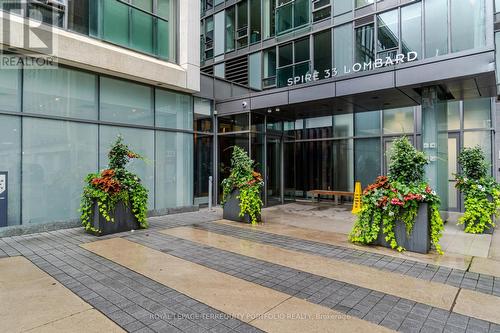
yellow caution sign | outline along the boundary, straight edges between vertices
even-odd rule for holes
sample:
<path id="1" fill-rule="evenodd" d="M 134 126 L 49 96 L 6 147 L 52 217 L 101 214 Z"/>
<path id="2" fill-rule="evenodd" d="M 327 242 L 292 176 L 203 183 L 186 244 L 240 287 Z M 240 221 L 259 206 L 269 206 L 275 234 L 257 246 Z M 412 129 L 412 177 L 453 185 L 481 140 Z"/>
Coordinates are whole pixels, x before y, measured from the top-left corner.
<path id="1" fill-rule="evenodd" d="M 361 183 L 356 181 L 355 186 L 354 199 L 353 204 L 352 213 L 355 214 L 359 213 L 361 209 L 361 200 L 362 192 Z"/>

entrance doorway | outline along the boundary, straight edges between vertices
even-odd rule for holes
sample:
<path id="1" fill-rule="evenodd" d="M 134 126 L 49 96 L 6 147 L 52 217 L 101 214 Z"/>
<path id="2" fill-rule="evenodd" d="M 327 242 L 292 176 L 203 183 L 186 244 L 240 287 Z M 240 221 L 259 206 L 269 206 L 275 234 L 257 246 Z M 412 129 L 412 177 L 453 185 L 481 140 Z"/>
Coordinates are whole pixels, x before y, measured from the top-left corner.
<path id="1" fill-rule="evenodd" d="M 282 139 L 281 137 L 267 135 L 266 146 L 266 203 L 265 201 L 266 206 L 278 205 L 283 203 L 282 182 L 282 154 L 283 150 Z"/>
<path id="2" fill-rule="evenodd" d="M 448 135 L 448 194 L 448 211 L 460 211 L 460 193 L 456 187 L 455 188 L 456 183 L 454 175 L 458 173 L 459 169 L 458 164 L 458 155 L 461 147 L 460 136 L 460 132 L 449 132 Z"/>

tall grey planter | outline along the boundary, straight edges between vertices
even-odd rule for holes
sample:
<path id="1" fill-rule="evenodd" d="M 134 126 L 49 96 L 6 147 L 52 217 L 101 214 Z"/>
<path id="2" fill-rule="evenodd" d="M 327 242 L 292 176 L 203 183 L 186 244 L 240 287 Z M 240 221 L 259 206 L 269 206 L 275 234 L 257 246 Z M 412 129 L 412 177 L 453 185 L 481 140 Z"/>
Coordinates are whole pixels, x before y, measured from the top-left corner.
<path id="1" fill-rule="evenodd" d="M 488 234 L 492 235 L 494 231 L 495 228 L 490 226 L 486 226 L 482 234 Z M 495 217 L 493 214 L 491 217 L 493 222 L 495 223 Z M 466 223 L 465 223 L 463 224 L 462 225 L 464 231 L 466 227 Z"/>
<path id="2" fill-rule="evenodd" d="M 408 236 L 404 222 L 397 220 L 394 229 L 395 234 L 398 245 L 403 247 L 408 251 L 420 253 L 428 253 L 431 247 L 430 226 L 429 211 L 429 207 L 427 203 L 420 203 L 412 232 Z M 391 248 L 390 244 L 385 241 L 386 234 L 383 234 L 382 226 L 375 244 L 390 248 Z"/>
<path id="3" fill-rule="evenodd" d="M 116 205 L 115 209 L 111 216 L 114 217 L 114 221 L 107 221 L 100 213 L 98 207 L 98 203 L 94 204 L 94 212 L 92 222 L 92 226 L 101 232 L 96 232 L 88 231 L 97 236 L 101 236 L 111 234 L 127 231 L 140 229 L 140 226 L 136 217 L 132 213 L 129 207 L 124 203 L 120 201 Z"/>
<path id="4" fill-rule="evenodd" d="M 251 223 L 251 217 L 247 214 L 240 218 L 240 202 L 238 198 L 240 191 L 238 190 L 233 190 L 226 201 L 223 207 L 223 218 L 227 220 L 246 223 Z M 256 218 L 260 223 L 261 217 L 260 215 Z"/>

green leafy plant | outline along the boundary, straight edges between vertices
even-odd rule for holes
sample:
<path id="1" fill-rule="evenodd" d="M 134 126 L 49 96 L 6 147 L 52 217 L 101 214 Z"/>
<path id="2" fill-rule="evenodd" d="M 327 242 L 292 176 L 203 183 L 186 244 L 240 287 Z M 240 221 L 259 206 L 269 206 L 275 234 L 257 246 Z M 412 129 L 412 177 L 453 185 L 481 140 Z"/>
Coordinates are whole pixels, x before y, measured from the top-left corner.
<path id="1" fill-rule="evenodd" d="M 424 154 L 416 150 L 406 137 L 394 140 L 389 171 L 389 177 L 381 176 L 364 190 L 362 198 L 362 207 L 357 219 L 349 236 L 351 242 L 366 244 L 375 243 L 381 231 L 385 236 L 386 242 L 394 249 L 401 251 L 405 250 L 397 241 L 394 230 L 397 220 L 405 224 L 407 234 L 411 235 L 420 203 L 428 203 L 430 211 L 430 232 L 431 242 L 438 253 L 443 254 L 439 242 L 443 231 L 444 225 L 439 213 L 440 200 L 435 191 L 432 190 L 425 180 L 425 166 L 428 162 Z"/>
<path id="2" fill-rule="evenodd" d="M 222 204 L 225 204 L 231 194 L 235 190 L 239 190 L 239 195 L 238 195 L 240 210 L 240 217 L 244 217 L 246 213 L 249 215 L 253 224 L 257 222 L 260 215 L 263 203 L 260 197 L 261 190 L 264 184 L 261 175 L 254 170 L 255 162 L 249 158 L 248 154 L 241 148 L 237 146 L 234 146 L 231 161 L 231 169 L 229 177 L 222 181 L 223 191 L 223 195 Z"/>
<path id="3" fill-rule="evenodd" d="M 132 213 L 137 218 L 140 228 L 148 228 L 147 211 L 148 191 L 141 183 L 140 179 L 134 174 L 125 169 L 126 165 L 131 159 L 144 159 L 143 157 L 131 151 L 126 144 L 123 143 L 123 139 L 120 135 L 112 146 L 108 154 L 109 162 L 109 169 L 104 170 L 99 173 L 91 173 L 85 179 L 85 185 L 83 191 L 80 208 L 82 224 L 86 230 L 96 233 L 102 232 L 92 226 L 93 212 L 96 204 L 100 213 L 108 223 L 114 223 L 113 213 L 118 202 L 122 202 L 130 208 Z"/>
<path id="4" fill-rule="evenodd" d="M 464 201 L 465 211 L 462 217 L 458 221 L 459 226 L 465 224 L 464 232 L 471 233 L 483 233 L 485 229 L 495 227 L 495 223 L 492 217 L 498 215 L 500 207 L 500 185 L 495 181 L 493 177 L 488 176 L 488 165 L 481 147 L 477 146 L 472 148 L 464 148 L 459 154 L 458 159 L 462 172 L 459 174 L 455 175 L 457 181 L 456 186 L 464 195 Z"/>

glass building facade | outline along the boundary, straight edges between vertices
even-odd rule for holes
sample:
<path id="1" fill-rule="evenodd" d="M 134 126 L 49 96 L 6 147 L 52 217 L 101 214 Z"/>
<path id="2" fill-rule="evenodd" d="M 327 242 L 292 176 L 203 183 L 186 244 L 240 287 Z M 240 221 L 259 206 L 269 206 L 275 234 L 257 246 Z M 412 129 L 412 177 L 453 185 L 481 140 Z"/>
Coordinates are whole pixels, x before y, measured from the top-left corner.
<path id="1" fill-rule="evenodd" d="M 208 176 L 212 163 L 210 149 L 212 142 L 212 102 L 186 94 L 158 88 L 117 78 L 60 66 L 54 69 L 5 69 L 0 71 L 2 94 L 0 98 L 0 170 L 8 172 L 9 182 L 8 225 L 29 225 L 77 219 L 83 180 L 87 174 L 105 168 L 108 163 L 107 152 L 119 134 L 134 151 L 147 158 L 146 162 L 133 161 L 130 167 L 142 180 L 149 192 L 149 210 L 161 211 L 170 208 L 192 206 L 195 200 L 199 203 L 206 203 L 208 195 Z"/>

